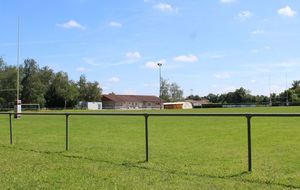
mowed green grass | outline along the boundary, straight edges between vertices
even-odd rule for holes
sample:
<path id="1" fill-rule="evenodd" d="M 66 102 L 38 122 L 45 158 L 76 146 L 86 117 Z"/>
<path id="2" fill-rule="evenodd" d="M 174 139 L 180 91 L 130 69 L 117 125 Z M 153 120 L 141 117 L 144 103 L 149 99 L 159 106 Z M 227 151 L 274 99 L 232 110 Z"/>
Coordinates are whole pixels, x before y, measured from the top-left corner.
<path id="1" fill-rule="evenodd" d="M 70 150 L 65 152 L 65 116 L 24 116 L 19 120 L 13 120 L 13 131 L 14 141 L 13 145 L 9 145 L 9 125 L 7 116 L 0 116 L 0 189 L 300 189 L 300 118 L 252 118 L 253 165 L 253 173 L 247 173 L 247 133 L 246 118 L 238 117 L 149 117 L 149 163 L 145 162 L 145 133 L 143 117 L 88 116 L 70 116 Z M 300 107 L 274 107 L 272 108 L 249 108 L 181 110 L 177 111 L 163 110 L 163 113 L 281 113 L 300 113 Z M 148 111 L 156 113 L 161 111 Z"/>

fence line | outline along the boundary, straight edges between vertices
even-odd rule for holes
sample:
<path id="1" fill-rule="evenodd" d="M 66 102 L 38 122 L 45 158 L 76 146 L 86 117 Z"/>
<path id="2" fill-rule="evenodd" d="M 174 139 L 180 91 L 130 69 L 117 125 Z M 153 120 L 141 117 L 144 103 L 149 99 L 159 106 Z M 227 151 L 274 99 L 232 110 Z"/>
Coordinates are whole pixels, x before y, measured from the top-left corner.
<path id="1" fill-rule="evenodd" d="M 251 130 L 251 118 L 256 117 L 300 117 L 300 113 L 95 113 L 87 113 L 89 112 L 81 113 L 77 112 L 65 113 L 47 112 L 43 113 L 35 112 L 26 112 L 19 115 L 34 115 L 57 116 L 65 116 L 66 123 L 65 128 L 66 126 L 66 142 L 65 147 L 67 152 L 69 149 L 69 116 L 73 115 L 74 116 L 143 116 L 145 120 L 145 161 L 148 162 L 149 160 L 149 147 L 148 118 L 151 117 L 246 117 L 247 121 L 247 137 L 248 159 L 248 171 L 251 172 L 252 170 L 252 153 Z M 13 144 L 13 129 L 12 118 L 13 112 L 0 112 L 0 115 L 8 115 L 9 117 L 10 140 L 10 144 Z"/>

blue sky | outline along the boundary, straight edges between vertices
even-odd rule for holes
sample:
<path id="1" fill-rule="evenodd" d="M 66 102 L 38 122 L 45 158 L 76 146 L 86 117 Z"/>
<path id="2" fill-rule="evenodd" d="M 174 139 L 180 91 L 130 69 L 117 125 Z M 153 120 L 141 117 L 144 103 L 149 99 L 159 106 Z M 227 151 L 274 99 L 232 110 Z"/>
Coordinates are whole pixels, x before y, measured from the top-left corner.
<path id="1" fill-rule="evenodd" d="M 0 46 L 0 54 L 8 64 L 16 65 L 17 19 L 20 15 L 20 59 L 35 58 L 40 66 L 49 66 L 56 71 L 65 70 L 71 79 L 77 80 L 81 74 L 85 74 L 88 80 L 99 82 L 105 93 L 114 92 L 120 94 L 158 94 L 159 80 L 157 62 L 163 63 L 162 70 L 162 77 L 178 84 L 182 87 L 186 96 L 192 93 L 202 95 L 227 92 L 243 86 L 248 89 L 254 94 L 262 94 L 267 95 L 270 91 L 278 93 L 286 88 L 286 78 L 289 86 L 293 80 L 300 80 L 299 72 L 300 66 L 300 25 L 299 21 L 300 13 L 300 0 L 294 0 L 199 0 L 61 0 L 45 1 L 41 0 L 0 0 L 0 21 L 1 25 Z"/>

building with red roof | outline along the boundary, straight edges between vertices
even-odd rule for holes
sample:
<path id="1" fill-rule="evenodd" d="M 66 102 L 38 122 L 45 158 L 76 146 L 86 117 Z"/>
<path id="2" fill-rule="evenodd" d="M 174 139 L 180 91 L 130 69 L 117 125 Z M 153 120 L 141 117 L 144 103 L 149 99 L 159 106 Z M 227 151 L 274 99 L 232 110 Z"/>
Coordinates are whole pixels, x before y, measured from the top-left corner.
<path id="1" fill-rule="evenodd" d="M 160 103 L 165 101 L 156 96 L 148 95 L 120 95 L 110 94 L 108 95 L 103 95 L 102 97 L 102 101 L 103 109 L 159 109 L 160 107 Z"/>

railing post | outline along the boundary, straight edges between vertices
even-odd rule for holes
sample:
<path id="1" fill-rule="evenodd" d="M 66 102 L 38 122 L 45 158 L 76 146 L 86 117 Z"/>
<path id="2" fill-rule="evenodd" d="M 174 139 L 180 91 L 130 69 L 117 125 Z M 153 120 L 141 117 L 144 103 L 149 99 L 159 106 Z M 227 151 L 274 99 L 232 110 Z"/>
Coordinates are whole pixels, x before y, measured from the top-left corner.
<path id="1" fill-rule="evenodd" d="M 249 114 L 246 115 L 247 119 L 247 131 L 248 147 L 248 171 L 251 172 L 252 170 L 252 153 L 251 138 L 251 117 L 253 117 Z"/>
<path id="2" fill-rule="evenodd" d="M 66 113 L 66 151 L 70 150 L 69 149 L 69 115 L 70 114 Z"/>
<path id="3" fill-rule="evenodd" d="M 145 134 L 146 148 L 145 146 L 146 150 L 146 160 L 144 161 L 148 162 L 149 158 L 149 151 L 148 147 L 149 149 L 148 144 L 148 119 L 149 115 L 147 114 L 144 115 L 145 119 Z"/>
<path id="4" fill-rule="evenodd" d="M 12 115 L 13 114 L 9 113 L 9 119 L 10 133 L 10 144 L 13 144 L 13 135 L 12 122 Z"/>

